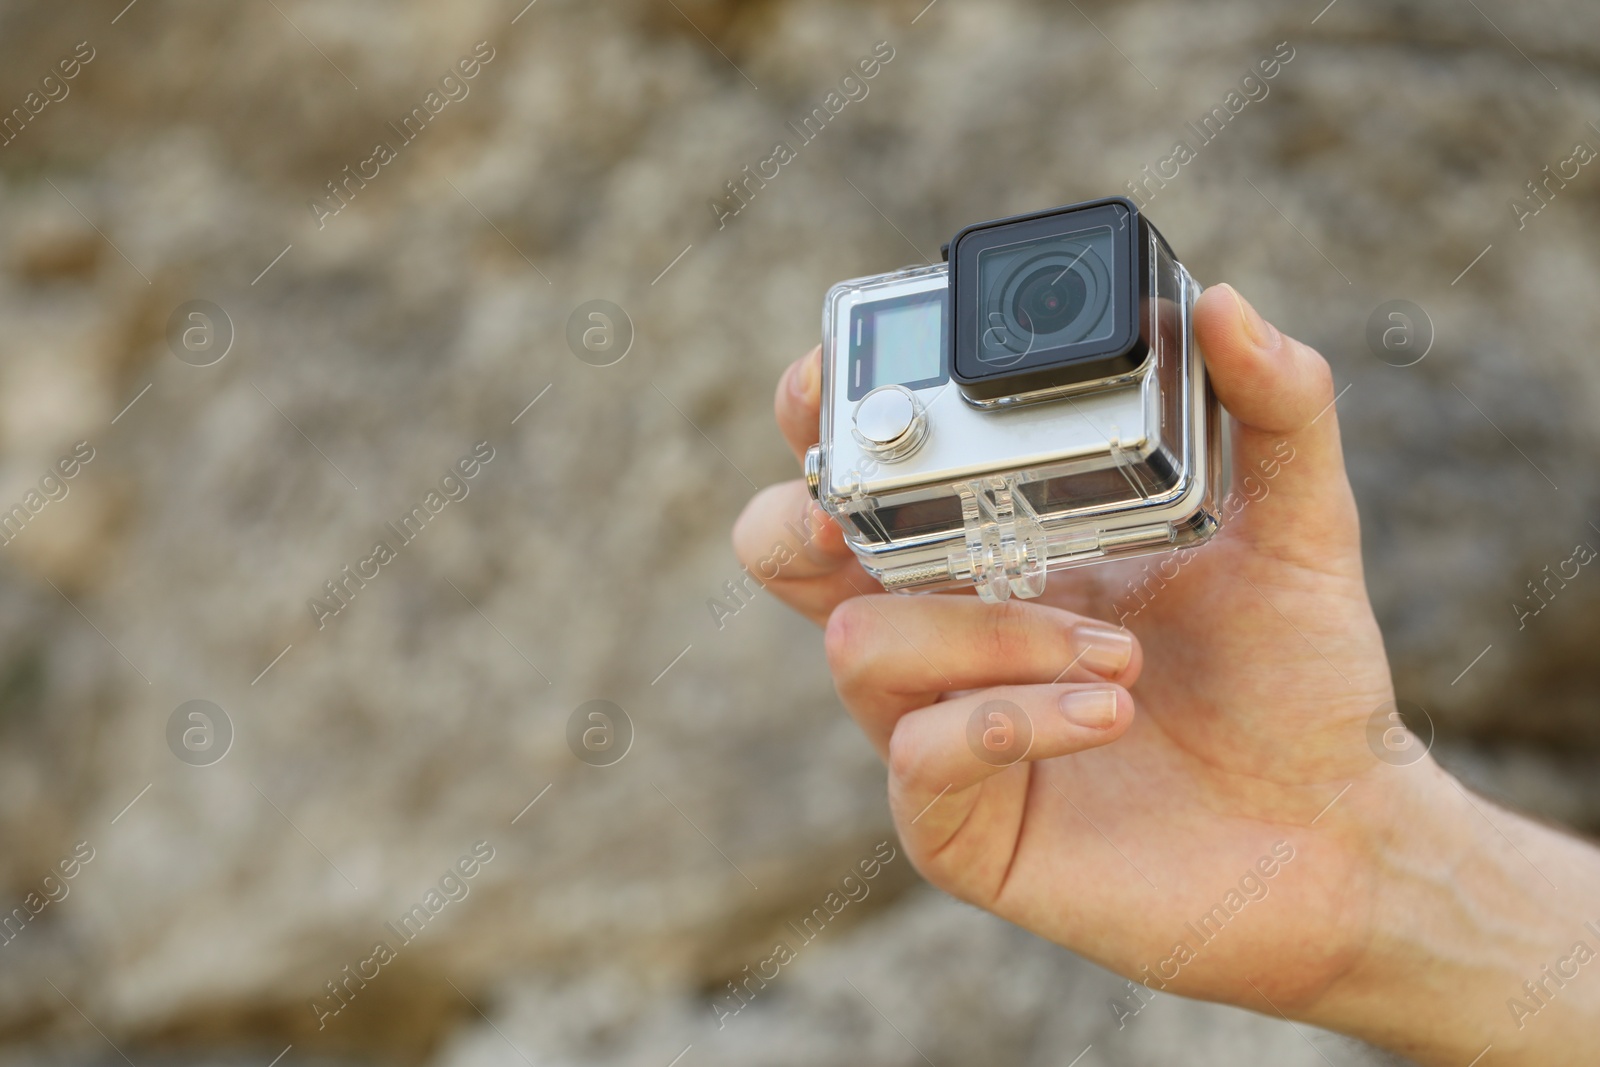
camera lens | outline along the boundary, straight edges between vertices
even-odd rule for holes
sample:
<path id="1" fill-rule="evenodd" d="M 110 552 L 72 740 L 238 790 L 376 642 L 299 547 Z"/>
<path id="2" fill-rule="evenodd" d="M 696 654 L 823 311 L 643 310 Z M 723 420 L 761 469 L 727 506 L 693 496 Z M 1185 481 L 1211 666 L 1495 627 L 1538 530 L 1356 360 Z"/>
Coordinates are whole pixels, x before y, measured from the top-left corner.
<path id="1" fill-rule="evenodd" d="M 1140 309 L 1152 272 L 1153 237 L 1129 200 L 1109 199 L 967 227 L 950 244 L 948 328 L 952 374 L 966 400 L 978 407 L 1024 404 L 1052 397 L 1061 389 L 1085 391 L 1103 379 L 1109 384 L 1145 364 L 1148 353 L 1141 331 Z"/>
<path id="2" fill-rule="evenodd" d="M 1088 295 L 1087 287 L 1080 275 L 1069 267 L 1048 266 L 1036 270 L 1017 287 L 1012 306 L 1012 313 L 1017 323 L 1034 336 L 1054 334 L 1070 325 L 1083 311 Z"/>
<path id="3" fill-rule="evenodd" d="M 980 251 L 976 262 L 982 323 L 975 359 L 996 368 L 1053 358 L 1048 353 L 1108 336 L 1113 327 L 1114 286 L 1110 264 L 1115 260 L 1115 232 L 1109 225 L 1082 229 Z"/>

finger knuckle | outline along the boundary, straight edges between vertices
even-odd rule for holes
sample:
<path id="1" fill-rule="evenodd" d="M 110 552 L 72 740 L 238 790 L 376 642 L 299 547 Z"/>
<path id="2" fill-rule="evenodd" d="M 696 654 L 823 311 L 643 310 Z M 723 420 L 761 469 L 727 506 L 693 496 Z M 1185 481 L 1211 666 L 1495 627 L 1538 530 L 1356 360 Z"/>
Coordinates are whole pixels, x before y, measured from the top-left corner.
<path id="1" fill-rule="evenodd" d="M 1073 652 L 1074 640 L 1071 627 L 1065 614 L 1054 609 L 1024 602 L 1008 602 L 992 611 L 990 625 L 982 631 L 984 639 L 982 650 L 992 661 L 1025 668 L 1036 663 L 1053 662 L 1065 655 L 1069 660 Z"/>
<path id="2" fill-rule="evenodd" d="M 916 787 L 924 776 L 925 758 L 923 747 L 914 730 L 910 729 L 902 720 L 891 733 L 888 745 L 887 765 L 890 778 L 902 787 Z"/>
<path id="3" fill-rule="evenodd" d="M 850 598 L 838 604 L 829 615 L 824 631 L 824 649 L 831 670 L 838 682 L 847 684 L 868 670 L 871 657 L 872 637 L 876 629 L 877 621 L 870 605 L 861 598 Z"/>
<path id="4" fill-rule="evenodd" d="M 987 606 L 984 617 L 984 625 L 976 628 L 975 634 L 977 649 L 989 662 L 1010 662 L 1031 642 L 1025 609 L 1021 604 L 1009 601 L 1003 604 Z"/>

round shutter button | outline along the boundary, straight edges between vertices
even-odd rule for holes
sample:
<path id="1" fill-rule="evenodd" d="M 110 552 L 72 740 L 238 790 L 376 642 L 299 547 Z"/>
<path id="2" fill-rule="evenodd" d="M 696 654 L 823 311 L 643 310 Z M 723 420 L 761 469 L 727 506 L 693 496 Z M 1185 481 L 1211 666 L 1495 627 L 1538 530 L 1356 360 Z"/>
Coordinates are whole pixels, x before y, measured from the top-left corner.
<path id="1" fill-rule="evenodd" d="M 867 452 L 884 459 L 897 460 L 906 457 L 916 450 L 926 438 L 928 425 L 924 406 L 910 390 L 900 385 L 886 385 L 873 390 L 859 402 L 854 413 L 854 437 Z"/>

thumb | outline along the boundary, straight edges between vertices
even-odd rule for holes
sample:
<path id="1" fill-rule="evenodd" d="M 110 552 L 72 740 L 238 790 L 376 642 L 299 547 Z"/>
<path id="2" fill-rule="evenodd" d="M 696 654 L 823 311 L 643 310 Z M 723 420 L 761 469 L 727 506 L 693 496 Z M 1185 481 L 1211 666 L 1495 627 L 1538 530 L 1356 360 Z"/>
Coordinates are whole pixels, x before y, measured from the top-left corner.
<path id="1" fill-rule="evenodd" d="M 1207 289 L 1195 307 L 1195 332 L 1214 391 L 1233 420 L 1233 487 L 1224 510 L 1241 535 L 1286 558 L 1303 561 L 1322 569 L 1352 554 L 1359 568 L 1359 523 L 1342 456 L 1331 368 L 1319 352 L 1273 328 L 1231 285 L 1221 284 Z"/>
<path id="2" fill-rule="evenodd" d="M 888 759 L 890 804 L 904 843 L 923 856 L 939 850 L 964 827 L 976 829 L 986 820 L 968 821 L 987 795 L 993 810 L 1003 794 L 1027 790 L 1027 777 L 1003 774 L 1017 764 L 1052 759 L 1108 744 L 1126 733 L 1134 714 L 1132 696 L 1119 685 L 1099 683 L 1003 686 L 965 693 L 901 716 L 890 735 Z M 997 792 L 981 789 L 986 783 L 1000 787 Z"/>

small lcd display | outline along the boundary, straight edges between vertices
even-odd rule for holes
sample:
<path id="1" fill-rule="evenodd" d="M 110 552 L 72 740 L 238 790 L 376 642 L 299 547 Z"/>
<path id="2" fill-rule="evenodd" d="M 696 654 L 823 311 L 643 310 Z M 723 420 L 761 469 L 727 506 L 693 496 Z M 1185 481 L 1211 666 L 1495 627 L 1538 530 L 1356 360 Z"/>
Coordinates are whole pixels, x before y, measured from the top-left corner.
<path id="1" fill-rule="evenodd" d="M 940 341 L 942 313 L 938 302 L 929 301 L 918 305 L 888 308 L 874 313 L 872 325 L 875 342 L 873 387 L 889 384 L 905 384 L 939 376 L 941 362 Z"/>
<path id="2" fill-rule="evenodd" d="M 940 384 L 946 380 L 943 344 L 945 292 L 941 290 L 859 306 L 853 316 L 849 396 L 853 401 L 880 386 L 896 384 L 918 389 Z"/>

